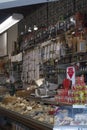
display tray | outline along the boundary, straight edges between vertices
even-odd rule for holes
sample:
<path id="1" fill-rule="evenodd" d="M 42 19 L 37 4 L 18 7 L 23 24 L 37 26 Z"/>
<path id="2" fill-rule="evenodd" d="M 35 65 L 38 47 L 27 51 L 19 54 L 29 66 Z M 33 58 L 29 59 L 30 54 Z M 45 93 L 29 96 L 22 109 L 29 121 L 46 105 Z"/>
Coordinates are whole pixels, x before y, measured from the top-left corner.
<path id="1" fill-rule="evenodd" d="M 23 115 L 23 116 L 20 114 L 10 110 L 8 110 L 2 107 L 0 107 L 0 115 L 7 117 L 7 118 L 13 120 L 11 121 L 19 123 L 29 128 L 37 130 L 52 130 L 53 128 L 53 126 L 51 125 L 49 125 L 45 123 L 40 122 L 31 118 L 31 117 L 28 118 Z"/>

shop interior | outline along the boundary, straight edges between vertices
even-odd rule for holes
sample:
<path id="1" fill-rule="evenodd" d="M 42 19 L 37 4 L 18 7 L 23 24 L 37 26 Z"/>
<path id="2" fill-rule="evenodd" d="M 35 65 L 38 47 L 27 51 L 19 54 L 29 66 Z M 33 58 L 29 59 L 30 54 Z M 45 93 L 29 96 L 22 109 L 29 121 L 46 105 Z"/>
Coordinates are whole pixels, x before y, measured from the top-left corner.
<path id="1" fill-rule="evenodd" d="M 87 130 L 87 80 L 87 0 L 41 0 L 43 1 L 37 0 L 36 2 L 27 0 L 21 0 L 21 3 L 17 0 L 2 2 L 0 4 L 0 130 Z"/>

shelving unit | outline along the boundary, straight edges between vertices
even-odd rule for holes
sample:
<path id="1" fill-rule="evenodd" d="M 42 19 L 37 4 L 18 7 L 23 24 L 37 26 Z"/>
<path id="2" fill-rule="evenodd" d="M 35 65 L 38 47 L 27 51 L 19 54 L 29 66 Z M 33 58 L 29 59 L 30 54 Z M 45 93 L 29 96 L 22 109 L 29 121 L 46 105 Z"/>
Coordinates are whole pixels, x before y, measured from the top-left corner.
<path id="1" fill-rule="evenodd" d="M 22 66 L 22 62 L 15 62 L 11 63 L 11 65 L 10 72 L 14 74 L 13 75 L 15 79 L 16 82 L 20 81 L 19 82 L 21 81 Z"/>
<path id="2" fill-rule="evenodd" d="M 76 71 L 76 76 L 84 75 L 86 84 L 87 83 L 87 80 L 86 79 L 87 79 L 86 77 L 87 77 L 87 58 L 86 55 L 87 55 L 87 52 L 77 52 L 73 54 L 71 53 L 70 55 L 67 55 L 65 57 L 61 57 L 61 59 L 58 61 L 58 76 L 60 77 L 58 79 L 62 81 L 62 79 L 64 79 L 65 76 L 66 76 L 66 68 L 70 66 L 74 66 Z M 64 77 L 61 76 L 65 75 Z M 61 82 L 60 82 L 61 83 Z"/>
<path id="3" fill-rule="evenodd" d="M 9 72 L 8 70 L 9 76 L 13 76 L 11 77 L 13 81 L 11 82 L 14 83 L 16 89 L 21 89 L 23 87 L 22 78 L 21 80 L 22 70 L 22 59 L 21 61 L 13 60 L 15 61 L 10 61 L 9 66 Z M 15 55 L 16 56 L 11 56 L 13 57 L 17 56 Z"/>
<path id="4" fill-rule="evenodd" d="M 54 60 L 48 60 L 47 62 L 43 63 L 44 69 L 44 75 L 46 80 L 52 83 L 56 83 L 57 85 L 58 81 L 58 75 L 57 62 L 54 62 L 57 60 L 52 59 Z"/>

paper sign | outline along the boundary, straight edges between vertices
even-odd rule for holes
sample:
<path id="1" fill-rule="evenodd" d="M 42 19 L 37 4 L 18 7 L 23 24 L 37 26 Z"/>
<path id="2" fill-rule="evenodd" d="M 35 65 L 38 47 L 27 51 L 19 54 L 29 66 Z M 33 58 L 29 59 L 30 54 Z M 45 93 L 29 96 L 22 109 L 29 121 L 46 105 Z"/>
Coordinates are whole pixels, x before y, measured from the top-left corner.
<path id="1" fill-rule="evenodd" d="M 75 69 L 72 65 L 71 67 L 67 67 L 67 78 L 71 80 L 72 81 L 72 85 L 75 85 Z"/>

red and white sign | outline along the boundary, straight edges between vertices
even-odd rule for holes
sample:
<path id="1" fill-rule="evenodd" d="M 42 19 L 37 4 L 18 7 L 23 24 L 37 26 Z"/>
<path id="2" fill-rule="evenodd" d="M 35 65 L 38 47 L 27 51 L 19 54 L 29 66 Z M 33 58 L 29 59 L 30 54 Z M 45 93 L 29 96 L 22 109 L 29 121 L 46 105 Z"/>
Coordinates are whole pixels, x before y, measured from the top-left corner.
<path id="1" fill-rule="evenodd" d="M 75 69 L 72 65 L 71 67 L 67 67 L 67 78 L 71 80 L 72 81 L 72 85 L 75 85 Z"/>

